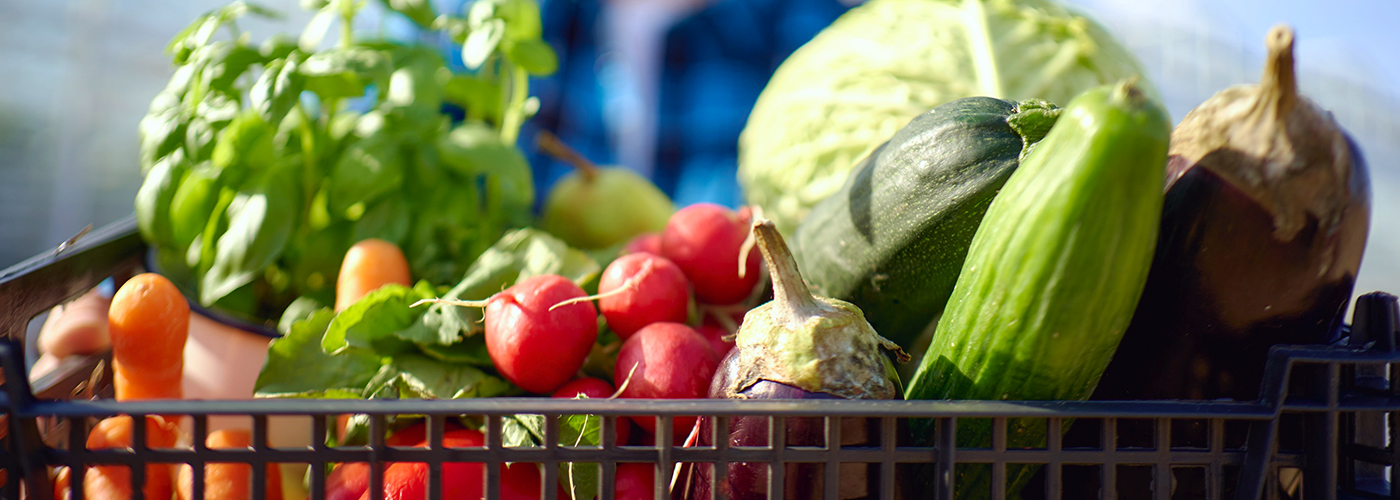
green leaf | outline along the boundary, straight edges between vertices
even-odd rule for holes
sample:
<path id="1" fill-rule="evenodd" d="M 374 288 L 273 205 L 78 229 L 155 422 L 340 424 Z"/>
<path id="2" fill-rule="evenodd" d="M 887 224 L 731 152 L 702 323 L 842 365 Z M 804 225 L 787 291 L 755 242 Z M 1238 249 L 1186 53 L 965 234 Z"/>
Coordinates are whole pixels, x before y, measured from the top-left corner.
<path id="1" fill-rule="evenodd" d="M 463 45 L 462 52 L 463 63 L 469 69 L 475 70 L 481 67 L 494 52 L 504 37 L 506 26 L 504 21 L 500 19 L 491 19 L 480 25 L 473 26 Z"/>
<path id="2" fill-rule="evenodd" d="M 324 2 L 321 8 L 307 10 L 318 10 L 303 30 L 298 42 L 300 49 L 305 52 L 314 52 L 322 42 L 330 27 L 339 17 L 339 13 L 329 7 L 328 2 Z"/>
<path id="3" fill-rule="evenodd" d="M 391 364 L 399 370 L 400 396 L 427 399 L 452 399 L 492 397 L 518 392 L 512 385 L 500 378 L 489 375 L 480 369 L 469 365 L 456 365 L 442 362 L 427 356 L 412 354 L 395 355 Z"/>
<path id="4" fill-rule="evenodd" d="M 530 75 L 542 76 L 554 73 L 558 66 L 558 60 L 555 52 L 545 41 L 538 39 L 526 39 L 509 44 L 506 55 L 509 60 L 527 71 Z"/>
<path id="5" fill-rule="evenodd" d="M 492 367 L 493 363 L 485 345 L 484 336 L 478 335 L 469 337 L 448 345 L 436 342 L 422 342 L 417 345 L 425 354 L 433 358 L 447 363 L 464 364 L 486 367 Z"/>
<path id="6" fill-rule="evenodd" d="M 385 83 L 388 78 L 387 58 L 380 52 L 357 47 L 350 47 L 315 53 L 300 65 L 300 72 L 306 79 L 305 89 L 314 92 L 326 100 L 340 98 L 358 97 L 364 94 L 366 86 L 371 83 Z"/>
<path id="7" fill-rule="evenodd" d="M 241 177 L 264 171 L 274 163 L 273 142 L 276 130 L 256 110 L 248 109 L 241 113 L 223 129 L 211 154 L 211 161 L 216 172 L 237 171 L 237 176 L 224 180 L 232 185 L 238 184 Z"/>
<path id="8" fill-rule="evenodd" d="M 271 61 L 288 57 L 294 51 L 298 49 L 297 40 L 284 33 L 275 33 L 266 39 L 259 48 L 259 52 L 265 61 Z"/>
<path id="9" fill-rule="evenodd" d="M 265 60 L 260 50 L 241 44 L 230 44 L 203 65 L 203 76 L 208 88 L 235 94 L 242 91 L 234 87 L 235 82 L 247 72 L 254 64 L 262 64 Z"/>
<path id="10" fill-rule="evenodd" d="M 545 415 L 531 414 L 516 414 L 502 417 L 502 444 L 506 447 L 535 447 L 542 446 L 545 441 Z"/>
<path id="11" fill-rule="evenodd" d="M 307 296 L 300 296 L 289 304 L 279 320 L 277 328 L 282 335 L 289 335 L 296 323 L 300 321 L 306 320 L 327 307 L 324 303 L 315 298 Z M 317 335 L 317 340 L 324 335 L 324 327 Z M 319 339 L 317 345 L 319 351 Z"/>
<path id="12" fill-rule="evenodd" d="M 146 175 L 154 164 L 176 150 L 184 143 L 186 118 L 181 109 L 177 106 L 157 110 L 154 102 L 153 110 L 142 118 L 138 126 L 138 131 L 141 143 L 140 154 L 140 162 L 142 169 L 142 174 Z"/>
<path id="13" fill-rule="evenodd" d="M 455 127 L 450 133 L 437 142 L 437 150 L 442 163 L 452 170 L 469 179 L 473 179 L 480 175 L 488 175 L 488 181 L 497 182 L 501 199 L 487 200 L 488 204 L 510 210 L 528 207 L 533 203 L 534 193 L 531 172 L 528 163 L 518 149 L 504 142 L 494 130 L 481 122 L 468 122 Z"/>
<path id="14" fill-rule="evenodd" d="M 483 300 L 520 280 L 539 275 L 550 274 L 561 275 L 582 285 L 598 274 L 600 267 L 587 254 L 569 247 L 560 240 L 539 230 L 527 228 L 509 232 L 495 245 L 486 251 L 469 267 L 463 280 L 446 294 L 443 298 L 463 300 Z M 432 304 L 421 318 L 422 327 L 437 332 L 438 343 L 448 344 L 482 330 L 480 309 L 438 304 Z"/>
<path id="15" fill-rule="evenodd" d="M 399 67 L 394 70 L 387 87 L 385 103 L 390 108 L 403 109 L 412 123 L 430 124 L 441 116 L 442 85 L 438 80 L 448 81 L 450 75 L 441 56 L 435 51 L 424 47 L 402 49 L 395 62 Z"/>
<path id="16" fill-rule="evenodd" d="M 217 140 L 219 128 L 204 117 L 198 116 L 185 124 L 184 150 L 186 158 L 193 163 L 197 163 L 209 160 Z"/>
<path id="17" fill-rule="evenodd" d="M 297 103 L 304 86 L 304 79 L 298 71 L 299 65 L 294 54 L 287 59 L 276 61 L 267 67 L 249 91 L 250 107 L 258 111 L 271 123 L 280 123 Z"/>
<path id="18" fill-rule="evenodd" d="M 499 120 L 501 109 L 501 90 L 499 84 L 482 77 L 467 75 L 453 75 L 443 86 L 443 95 L 446 100 L 464 108 L 470 116 L 479 119 Z"/>
<path id="19" fill-rule="evenodd" d="M 516 41 L 539 40 L 542 35 L 541 15 L 538 3 L 534 0 L 507 0 L 501 3 L 498 12 L 499 17 L 507 23 L 507 33 L 509 38 Z"/>
<path id="20" fill-rule="evenodd" d="M 228 229 L 218 238 L 213 263 L 201 281 L 200 299 L 203 304 L 208 305 L 254 279 L 279 257 L 298 222 L 301 203 L 301 190 L 296 172 L 291 169 L 273 169 L 266 173 L 251 190 L 238 193 L 228 207 Z"/>
<path id="21" fill-rule="evenodd" d="M 342 221 L 314 231 L 303 237 L 294 239 L 289 246 L 290 264 L 294 286 L 301 288 L 303 294 L 310 295 L 325 303 L 335 302 L 334 287 L 343 257 L 352 244 L 349 238 L 351 228 L 348 222 Z"/>
<path id="22" fill-rule="evenodd" d="M 170 207 L 178 188 L 188 169 L 182 155 L 171 155 L 156 163 L 144 179 L 136 195 L 134 207 L 139 232 L 147 243 L 162 246 L 174 244 Z"/>
<path id="23" fill-rule="evenodd" d="M 216 174 L 207 168 L 192 168 L 189 173 L 179 185 L 170 203 L 169 214 L 173 244 L 178 248 L 187 248 L 204 229 L 218 200 L 220 189 Z"/>
<path id="24" fill-rule="evenodd" d="M 321 349 L 320 340 L 334 315 L 333 311 L 323 308 L 292 324 L 289 330 L 284 336 L 274 340 L 268 348 L 267 359 L 255 383 L 255 394 L 260 397 L 359 397 L 359 393 L 382 365 L 380 357 L 371 351 L 360 349 L 348 349 L 334 356 L 325 354 Z"/>
<path id="25" fill-rule="evenodd" d="M 432 4 L 427 0 L 381 0 L 388 8 L 405 16 L 423 28 L 431 28 L 434 20 L 437 17 L 433 10 Z"/>
<path id="26" fill-rule="evenodd" d="M 601 442 L 601 417 L 596 415 L 566 415 L 559 417 L 560 445 L 578 447 L 598 447 Z M 569 491 L 572 499 L 592 499 L 599 493 L 599 463 L 559 463 L 560 470 L 559 477 L 560 484 Z"/>
<path id="27" fill-rule="evenodd" d="M 372 204 L 359 220 L 355 221 L 351 239 L 358 242 L 366 239 L 375 238 L 391 242 L 402 247 L 412 222 L 410 213 L 407 207 L 407 203 L 402 197 L 388 197 Z"/>
<path id="28" fill-rule="evenodd" d="M 379 133 L 356 141 L 345 149 L 330 173 L 328 200 L 331 213 L 354 220 L 358 218 L 346 214 L 353 205 L 371 202 L 380 196 L 398 189 L 404 178 L 402 157 L 397 144 L 385 133 Z"/>
<path id="29" fill-rule="evenodd" d="M 421 282 L 412 289 L 398 284 L 389 284 L 371 292 L 335 316 L 325 333 L 321 347 L 328 353 L 334 354 L 348 348 L 371 348 L 375 341 L 390 337 L 414 324 L 426 308 L 409 308 L 415 301 L 434 297 L 434 292 L 426 282 Z"/>

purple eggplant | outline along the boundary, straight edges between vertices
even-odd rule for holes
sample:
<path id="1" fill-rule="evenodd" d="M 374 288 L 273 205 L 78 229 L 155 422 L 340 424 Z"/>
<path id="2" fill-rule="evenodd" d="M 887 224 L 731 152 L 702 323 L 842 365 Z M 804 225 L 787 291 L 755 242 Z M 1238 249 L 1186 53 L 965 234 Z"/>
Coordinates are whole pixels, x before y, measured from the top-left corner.
<path id="1" fill-rule="evenodd" d="M 903 391 L 891 357 L 903 363 L 909 358 L 897 345 L 876 333 L 856 306 L 840 300 L 813 296 L 806 286 L 785 243 L 771 221 L 761 220 L 753 225 L 756 241 L 772 276 L 774 299 L 748 312 L 737 333 L 733 350 L 723 359 L 710 387 L 710 398 L 745 399 L 900 399 Z M 723 486 L 731 499 L 767 499 L 769 489 L 767 463 L 731 463 Z M 821 464 L 788 464 L 784 471 L 784 497 L 790 499 L 823 498 L 825 475 Z M 879 473 L 867 464 L 843 464 L 840 471 L 839 498 L 848 499 L 876 496 Z M 752 416 L 730 419 L 729 446 L 768 446 L 769 418 Z M 787 446 L 825 446 L 825 423 L 821 417 L 785 419 Z M 842 425 L 842 445 L 875 445 L 879 429 L 875 419 L 833 419 L 833 424 Z M 711 498 L 710 486 L 713 466 L 701 463 L 686 473 L 688 483 L 679 485 L 677 496 L 703 500 Z M 702 447 L 713 443 L 712 422 L 702 418 L 699 440 Z"/>
<path id="2" fill-rule="evenodd" d="M 1261 84 L 1227 88 L 1191 111 L 1173 132 L 1161 229 L 1152 269 L 1134 318 L 1096 391 L 1094 399 L 1253 399 L 1257 394 L 1269 348 L 1276 344 L 1321 343 L 1342 320 L 1360 264 L 1369 226 L 1370 202 L 1368 172 L 1359 150 L 1328 112 L 1298 92 L 1294 75 L 1292 30 L 1280 25 L 1266 37 L 1269 54 Z"/>

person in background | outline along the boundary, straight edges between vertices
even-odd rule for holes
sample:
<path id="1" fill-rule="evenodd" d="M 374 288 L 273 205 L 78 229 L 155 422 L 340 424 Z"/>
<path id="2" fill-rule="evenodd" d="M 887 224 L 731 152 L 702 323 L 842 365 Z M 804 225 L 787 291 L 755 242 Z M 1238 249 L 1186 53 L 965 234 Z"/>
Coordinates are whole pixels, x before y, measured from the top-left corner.
<path id="1" fill-rule="evenodd" d="M 758 96 L 780 63 L 852 6 L 853 1 L 825 0 L 541 0 L 544 37 L 559 53 L 560 69 L 553 75 L 531 82 L 542 104 L 539 113 L 526 126 L 520 146 L 529 154 L 539 193 L 544 193 L 571 168 L 537 151 L 533 144 L 534 131 L 548 129 L 597 164 L 626 166 L 651 179 L 680 206 L 706 201 L 737 208 L 743 200 L 736 178 L 738 137 Z"/>

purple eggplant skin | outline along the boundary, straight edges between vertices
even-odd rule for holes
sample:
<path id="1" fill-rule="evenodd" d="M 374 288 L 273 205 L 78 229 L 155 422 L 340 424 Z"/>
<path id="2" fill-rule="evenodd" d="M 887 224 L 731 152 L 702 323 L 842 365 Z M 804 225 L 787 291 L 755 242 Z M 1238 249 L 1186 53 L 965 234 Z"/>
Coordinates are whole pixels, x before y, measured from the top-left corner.
<path id="1" fill-rule="evenodd" d="M 1348 137 L 1353 167 L 1349 182 L 1350 200 L 1336 229 L 1328 232 L 1313 217 L 1292 240 L 1276 240 L 1272 215 L 1207 168 L 1189 168 L 1179 156 L 1168 159 L 1169 183 L 1153 266 L 1132 321 L 1092 398 L 1100 400 L 1165 399 L 1256 399 L 1269 349 L 1272 345 L 1320 343 L 1342 321 L 1360 265 L 1369 225 L 1369 177 L 1359 149 Z M 1315 266 L 1297 266 L 1299 262 L 1329 261 L 1320 274 Z M 1205 157 L 1201 162 L 1233 160 Z"/>
<path id="2" fill-rule="evenodd" d="M 726 483 L 728 498 L 735 500 L 768 499 L 768 463 L 729 463 Z M 822 464 L 787 464 L 784 473 L 784 499 L 823 499 L 825 477 Z M 877 498 L 879 473 L 878 464 L 842 464 L 838 499 Z M 769 445 L 769 418 L 760 416 L 730 418 L 729 446 L 761 447 Z M 740 394 L 749 399 L 779 400 L 842 399 L 837 396 L 820 392 L 813 392 L 777 382 L 762 380 Z M 785 420 L 787 446 L 825 446 L 825 424 L 822 417 L 792 417 Z M 842 446 L 878 446 L 878 419 L 840 419 Z M 697 464 L 692 475 L 691 499 L 706 500 L 712 498 L 711 491 L 713 464 Z M 722 363 L 711 390 L 710 398 L 723 397 L 723 379 L 733 372 L 732 368 L 726 373 L 725 367 L 734 363 Z M 712 419 L 701 418 L 700 446 L 709 446 L 714 443 Z"/>

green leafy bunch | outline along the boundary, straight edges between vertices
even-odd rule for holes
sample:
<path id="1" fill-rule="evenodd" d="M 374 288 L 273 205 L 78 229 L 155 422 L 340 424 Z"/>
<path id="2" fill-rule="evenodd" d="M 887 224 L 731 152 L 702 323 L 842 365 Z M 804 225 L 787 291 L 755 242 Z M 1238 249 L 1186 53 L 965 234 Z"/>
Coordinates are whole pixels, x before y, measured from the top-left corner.
<path id="1" fill-rule="evenodd" d="M 276 12 L 240 1 L 202 15 L 174 38 L 167 49 L 177 69 L 165 89 L 156 96 L 140 125 L 142 182 L 134 206 L 141 235 L 153 248 L 156 267 L 199 302 L 254 321 L 271 322 L 298 296 L 333 303 L 335 280 L 345 253 L 355 241 L 382 238 L 404 248 L 413 275 L 432 284 L 454 284 L 477 257 L 511 228 L 527 224 L 534 194 L 529 166 L 515 144 L 521 125 L 539 106 L 528 94 L 528 77 L 552 73 L 558 64 L 554 53 L 540 38 L 539 10 L 533 0 L 479 0 L 465 16 L 435 13 L 427 0 L 381 0 L 380 4 L 427 29 L 443 31 L 462 43 L 471 74 L 454 74 L 434 47 L 355 38 L 350 27 L 364 4 L 357 0 L 303 1 L 303 7 L 317 12 L 298 38 L 277 34 L 256 45 L 236 24 L 245 16 L 277 17 Z M 443 111 L 445 103 L 464 108 L 467 119 L 455 125 Z M 338 20 L 340 35 L 333 47 L 321 48 L 322 41 Z"/>

